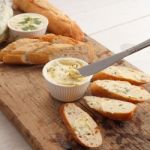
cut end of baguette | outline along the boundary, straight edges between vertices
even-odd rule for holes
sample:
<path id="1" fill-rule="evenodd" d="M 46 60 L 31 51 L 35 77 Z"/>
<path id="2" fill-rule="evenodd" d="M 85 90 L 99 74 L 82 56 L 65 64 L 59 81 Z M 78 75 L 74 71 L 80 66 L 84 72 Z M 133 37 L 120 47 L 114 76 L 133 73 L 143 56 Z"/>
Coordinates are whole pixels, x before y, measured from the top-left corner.
<path id="1" fill-rule="evenodd" d="M 143 88 L 144 87 L 138 86 L 133 85 L 126 81 L 122 81 L 104 80 L 96 80 L 98 81 L 94 81 L 91 85 L 91 91 L 93 95 L 98 96 L 111 98 L 118 99 L 125 101 L 127 101 L 135 103 L 141 102 L 145 101 L 150 100 L 150 93 Z"/>
<path id="2" fill-rule="evenodd" d="M 94 121 L 90 115 L 74 104 L 72 103 L 67 103 L 69 104 L 65 104 L 61 107 L 60 112 L 63 119 L 64 123 L 66 126 L 68 130 L 72 136 L 78 143 L 82 145 L 90 148 L 94 148 L 99 147 L 102 143 L 102 138 L 99 127 L 98 126 L 95 121 Z"/>
<path id="3" fill-rule="evenodd" d="M 130 120 L 132 118 L 136 108 L 136 105 L 132 103 L 128 102 L 126 102 L 114 99 L 107 98 L 103 98 L 92 96 L 85 96 L 84 98 L 88 106 L 98 112 L 102 115 L 108 118 L 115 120 L 119 120 L 121 121 L 126 120 Z"/>

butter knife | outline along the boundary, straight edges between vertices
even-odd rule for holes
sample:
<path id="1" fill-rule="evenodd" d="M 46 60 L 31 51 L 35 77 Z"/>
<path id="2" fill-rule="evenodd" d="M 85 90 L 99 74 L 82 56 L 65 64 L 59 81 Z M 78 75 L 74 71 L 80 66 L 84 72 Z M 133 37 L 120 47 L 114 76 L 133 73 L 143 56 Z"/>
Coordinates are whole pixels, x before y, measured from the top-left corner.
<path id="1" fill-rule="evenodd" d="M 96 73 L 110 66 L 119 61 L 125 57 L 137 52 L 149 46 L 150 46 L 150 39 L 149 39 L 145 41 L 128 49 L 124 51 L 118 53 L 104 59 L 100 61 L 98 61 L 94 63 L 90 64 L 78 69 L 81 75 L 86 76 L 88 76 Z"/>

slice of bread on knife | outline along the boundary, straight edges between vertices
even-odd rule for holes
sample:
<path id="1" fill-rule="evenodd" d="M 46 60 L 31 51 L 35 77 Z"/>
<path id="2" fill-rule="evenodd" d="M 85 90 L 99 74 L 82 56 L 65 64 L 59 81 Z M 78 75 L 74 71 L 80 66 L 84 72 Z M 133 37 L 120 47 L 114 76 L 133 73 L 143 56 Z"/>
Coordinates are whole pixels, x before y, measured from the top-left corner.
<path id="1" fill-rule="evenodd" d="M 138 85 L 144 84 L 150 82 L 150 75 L 148 75 L 140 71 L 136 70 L 135 69 L 123 66 L 111 66 L 95 74 L 92 79 L 93 81 L 96 80 L 102 80 L 106 79 L 115 80 L 127 81 L 133 84 Z"/>
<path id="2" fill-rule="evenodd" d="M 137 86 L 133 85 L 126 81 L 122 81 L 104 80 L 97 80 L 92 83 L 90 89 L 91 89 L 91 93 L 96 96 L 106 97 L 110 98 L 119 99 L 125 101 L 136 103 L 143 102 L 149 100 L 150 100 L 150 94 L 145 88 L 141 86 Z"/>
<path id="3" fill-rule="evenodd" d="M 75 140 L 80 144 L 87 147 L 92 148 L 99 147 L 102 143 L 102 138 L 100 130 L 97 124 L 88 113 L 84 111 L 79 107 L 76 105 L 72 103 L 68 103 L 63 105 L 62 105 L 60 110 L 60 114 L 62 117 L 63 121 L 67 128 L 69 132 L 72 137 Z"/>
<path id="4" fill-rule="evenodd" d="M 132 103 L 118 100 L 114 99 L 100 97 L 92 96 L 85 96 L 84 98 L 88 106 L 92 109 L 96 111 L 102 115 L 110 119 L 117 120 L 121 121 L 128 120 L 132 119 L 133 116 L 136 108 L 136 105 Z"/>
<path id="5" fill-rule="evenodd" d="M 38 13 L 47 17 L 49 22 L 48 27 L 48 31 L 52 33 L 54 33 L 58 35 L 62 35 L 71 37 L 77 40 L 81 40 L 81 42 L 84 38 L 84 34 L 80 28 L 76 23 L 76 22 L 72 20 L 64 13 L 55 7 L 51 4 L 50 4 L 48 0 L 13 0 L 15 6 L 21 10 L 25 12 L 34 13 Z"/>

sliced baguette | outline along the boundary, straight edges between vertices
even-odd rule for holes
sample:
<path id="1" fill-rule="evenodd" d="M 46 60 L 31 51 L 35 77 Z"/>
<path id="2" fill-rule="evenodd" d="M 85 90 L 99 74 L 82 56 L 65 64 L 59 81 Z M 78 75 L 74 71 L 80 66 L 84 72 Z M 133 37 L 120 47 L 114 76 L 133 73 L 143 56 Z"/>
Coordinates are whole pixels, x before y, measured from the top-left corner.
<path id="1" fill-rule="evenodd" d="M 60 113 L 65 124 L 72 137 L 73 138 L 80 144 L 87 147 L 92 148 L 99 147 L 102 143 L 102 138 L 99 127 L 98 126 L 95 121 L 94 121 L 90 115 L 74 104 L 72 103 L 68 103 L 61 106 Z"/>
<path id="2" fill-rule="evenodd" d="M 133 85 L 126 81 L 122 81 L 104 80 L 97 80 L 92 83 L 91 84 L 91 93 L 96 96 L 108 97 L 109 98 L 119 99 L 125 101 L 127 101 L 135 103 L 144 102 L 142 101 L 150 100 L 150 93 L 143 88 L 144 87 L 138 86 Z"/>
<path id="3" fill-rule="evenodd" d="M 102 98 L 94 96 L 85 96 L 84 98 L 88 106 L 98 112 L 102 115 L 110 119 L 123 121 L 124 120 L 128 120 L 132 119 L 134 113 L 136 108 L 136 105 L 132 103 L 118 100 L 107 98 Z"/>
<path id="4" fill-rule="evenodd" d="M 123 66 L 111 66 L 98 73 L 94 75 L 92 79 L 93 81 L 96 80 L 108 79 L 112 80 L 116 80 L 127 81 L 133 84 L 138 85 L 144 84 L 150 82 L 150 75 L 148 75 L 140 71 L 136 70 L 135 69 Z"/>

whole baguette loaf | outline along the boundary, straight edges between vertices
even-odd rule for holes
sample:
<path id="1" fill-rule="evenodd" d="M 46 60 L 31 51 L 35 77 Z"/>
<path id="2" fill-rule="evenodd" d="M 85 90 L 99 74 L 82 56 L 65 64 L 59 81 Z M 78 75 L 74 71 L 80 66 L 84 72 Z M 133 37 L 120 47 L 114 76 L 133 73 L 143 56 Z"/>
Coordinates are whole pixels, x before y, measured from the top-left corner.
<path id="1" fill-rule="evenodd" d="M 81 30 L 79 26 L 65 14 L 61 11 L 48 2 L 48 0 L 13 0 L 16 7 L 17 7 L 21 10 L 25 12 L 27 12 L 38 13 L 47 17 L 49 21 L 48 30 L 48 31 L 53 33 L 71 37 L 77 40 L 83 40 L 84 38 L 84 34 Z"/>
<path id="2" fill-rule="evenodd" d="M 117 120 L 121 121 L 128 120 L 132 119 L 133 116 L 136 108 L 136 105 L 132 103 L 118 100 L 114 99 L 98 97 L 94 96 L 85 96 L 84 98 L 88 106 L 94 110 L 98 112 L 102 115 L 110 119 Z"/>
<path id="3" fill-rule="evenodd" d="M 142 102 L 145 101 L 150 100 L 150 93 L 143 88 L 144 87 L 138 86 L 133 85 L 126 81 L 122 81 L 104 80 L 97 80 L 92 83 L 91 84 L 91 91 L 93 95 L 98 96 L 111 98 L 118 99 L 125 101 L 136 103 Z"/>
<path id="4" fill-rule="evenodd" d="M 80 144 L 87 147 L 92 148 L 99 147 L 102 143 L 102 138 L 99 127 L 98 126 L 95 121 L 94 121 L 90 115 L 74 104 L 72 103 L 68 103 L 61 106 L 60 113 L 65 124 L 72 137 L 75 140 Z"/>
<path id="5" fill-rule="evenodd" d="M 10 44 L 0 51 L 0 61 L 3 61 L 4 63 L 11 64 L 44 64 L 53 59 L 61 57 L 74 57 L 85 60 L 86 62 L 90 63 L 94 60 L 95 56 L 95 54 L 94 50 L 91 45 L 88 44 L 88 43 L 76 41 L 71 38 L 63 36 L 57 36 L 53 34 L 49 34 L 43 36 L 31 38 L 26 38 L 20 39 Z"/>
<path id="6" fill-rule="evenodd" d="M 146 84 L 144 83 L 149 83 L 150 81 L 150 76 L 140 71 L 136 70 L 135 69 L 123 66 L 111 66 L 107 68 L 102 71 L 99 72 L 94 75 L 92 79 L 93 81 L 96 80 L 105 80 L 103 79 L 116 80 L 127 81 L 133 84 L 137 85 Z"/>

